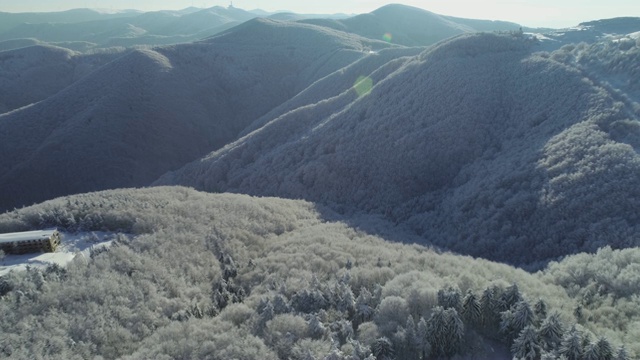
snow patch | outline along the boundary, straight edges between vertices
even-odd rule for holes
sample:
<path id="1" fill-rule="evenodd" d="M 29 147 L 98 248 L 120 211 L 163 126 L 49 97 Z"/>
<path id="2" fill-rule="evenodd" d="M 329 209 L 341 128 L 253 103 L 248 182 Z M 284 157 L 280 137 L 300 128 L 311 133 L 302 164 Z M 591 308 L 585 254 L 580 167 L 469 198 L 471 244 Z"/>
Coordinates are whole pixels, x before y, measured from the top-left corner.
<path id="1" fill-rule="evenodd" d="M 45 268 L 52 264 L 64 266 L 80 254 L 86 257 L 90 256 L 91 251 L 103 247 L 109 247 L 119 234 L 108 232 L 91 232 L 67 233 L 61 232 L 62 238 L 61 244 L 55 253 L 35 253 L 15 255 L 11 254 L 7 254 L 4 258 L 0 260 L 0 277 L 14 270 L 19 271 L 26 270 L 27 266 L 38 268 Z"/>

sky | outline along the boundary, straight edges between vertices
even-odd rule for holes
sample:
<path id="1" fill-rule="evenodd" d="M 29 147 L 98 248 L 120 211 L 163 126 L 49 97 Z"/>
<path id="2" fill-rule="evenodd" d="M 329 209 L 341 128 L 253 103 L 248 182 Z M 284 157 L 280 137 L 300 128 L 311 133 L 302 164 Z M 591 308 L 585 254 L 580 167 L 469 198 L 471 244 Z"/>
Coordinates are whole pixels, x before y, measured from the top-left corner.
<path id="1" fill-rule="evenodd" d="M 329 14 L 336 13 L 356 14 L 370 12 L 391 2 L 400 3 L 425 9 L 440 14 L 469 18 L 512 21 L 529 27 L 569 27 L 585 21 L 614 17 L 629 16 L 640 17 L 640 0 L 634 0 L 467 0 L 390 0 L 386 1 L 362 0 L 327 0 L 319 1 L 285 0 L 233 0 L 233 6 L 247 10 L 262 9 L 267 11 L 288 10 L 299 13 Z M 72 0 L 0 0 L 0 11 L 15 12 L 61 11 L 76 8 L 120 9 L 159 10 L 181 9 L 191 6 L 200 7 L 229 6 L 230 0 Z"/>

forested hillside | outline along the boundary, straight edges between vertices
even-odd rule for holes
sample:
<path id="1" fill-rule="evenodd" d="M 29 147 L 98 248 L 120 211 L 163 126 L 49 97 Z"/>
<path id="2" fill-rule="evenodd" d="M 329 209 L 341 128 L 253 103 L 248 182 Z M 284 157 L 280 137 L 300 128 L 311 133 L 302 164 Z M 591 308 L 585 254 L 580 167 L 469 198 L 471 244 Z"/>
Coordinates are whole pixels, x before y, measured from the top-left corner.
<path id="1" fill-rule="evenodd" d="M 108 188 L 147 185 L 165 172 L 179 167 L 235 139 L 237 134 L 257 118 L 284 102 L 319 79 L 368 55 L 369 49 L 381 49 L 393 46 L 386 43 L 311 25 L 256 19 L 202 42 L 124 52 L 121 56 L 42 101 L 0 116 L 0 151 L 5 155 L 0 160 L 0 184 L 4 190 L 0 195 L 0 209 L 8 209 L 61 195 Z M 38 53 L 37 47 L 14 51 L 20 54 Z M 44 185 L 41 178 L 49 179 Z"/>
<path id="2" fill-rule="evenodd" d="M 619 353 L 637 351 L 637 307 L 611 308 L 606 312 L 579 307 L 560 285 L 568 285 L 563 267 L 597 276 L 593 262 L 575 261 L 553 265 L 544 275 L 534 275 L 505 265 L 393 242 L 414 240 L 412 235 L 378 218 L 358 217 L 361 228 L 347 224 L 355 221 L 308 202 L 227 194 L 207 194 L 184 188 L 161 187 L 141 190 L 118 190 L 71 196 L 0 215 L 0 231 L 7 232 L 54 225 L 65 231 L 120 231 L 134 236 L 123 237 L 107 250 L 94 251 L 89 258 L 79 257 L 66 268 L 52 267 L 43 271 L 14 272 L 0 280 L 2 342 L 0 352 L 6 358 L 80 359 L 90 357 L 137 359 L 191 358 L 300 359 L 384 359 L 434 359 L 461 353 L 485 359 L 506 359 L 533 351 L 538 359 L 592 353 L 609 360 Z M 375 225 L 384 238 L 363 231 L 367 222 Z"/>
<path id="3" fill-rule="evenodd" d="M 525 36 L 480 34 L 461 36 L 424 51 L 420 56 L 392 61 L 372 73 L 370 91 L 359 95 L 357 87 L 336 97 L 290 111 L 226 147 L 161 179 L 158 184 L 184 184 L 208 191 L 225 191 L 303 199 L 324 203 L 348 213 L 361 211 L 379 213 L 394 222 L 408 225 L 427 242 L 471 255 L 534 267 L 561 255 L 583 251 L 592 252 L 607 244 L 617 248 L 634 246 L 639 224 L 634 210 L 640 206 L 637 183 L 640 163 L 635 149 L 618 133 L 638 122 L 635 106 L 599 84 L 600 80 L 569 63 L 555 60 L 556 55 L 533 53 L 536 44 Z"/>

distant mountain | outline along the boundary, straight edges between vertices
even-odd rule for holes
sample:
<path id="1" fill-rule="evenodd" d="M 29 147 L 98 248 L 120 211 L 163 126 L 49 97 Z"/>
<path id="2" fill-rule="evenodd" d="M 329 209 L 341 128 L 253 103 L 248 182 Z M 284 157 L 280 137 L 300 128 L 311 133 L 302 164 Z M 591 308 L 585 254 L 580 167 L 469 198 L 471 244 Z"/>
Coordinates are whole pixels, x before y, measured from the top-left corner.
<path id="1" fill-rule="evenodd" d="M 370 13 L 359 15 L 345 19 L 316 19 L 302 20 L 302 22 L 311 23 L 358 34 L 367 37 L 391 42 L 408 46 L 427 46 L 449 37 L 469 32 L 505 30 L 517 30 L 520 26 L 513 23 L 466 19 L 443 16 L 422 9 L 404 5 L 393 4 L 384 6 Z"/>
<path id="2" fill-rule="evenodd" d="M 319 79 L 368 55 L 368 50 L 392 47 L 388 44 L 312 25 L 280 22 L 263 19 L 256 19 L 202 42 L 129 52 L 41 102 L 0 116 L 0 151 L 5 155 L 0 160 L 0 208 L 4 209 L 60 195 L 99 189 L 146 185 L 168 170 L 175 169 L 235 139 L 236 135 L 257 118 L 289 99 Z M 42 47 L 42 51 L 70 56 L 69 52 Z M 17 53 L 40 53 L 38 48 L 27 48 Z"/>
<path id="3" fill-rule="evenodd" d="M 141 13 L 134 11 L 127 11 L 111 12 L 107 13 L 90 9 L 73 9 L 68 11 L 56 12 L 38 12 L 16 13 L 0 12 L 0 33 L 4 32 L 21 24 L 28 23 L 34 24 L 51 23 L 74 23 L 110 19 L 135 17 Z"/>
<path id="4" fill-rule="evenodd" d="M 44 17 L 33 17 L 31 22 L 19 21 L 25 19 L 24 14 L 0 14 L 13 20 L 12 25 L 0 30 L 0 40 L 6 40 L 24 38 L 33 38 L 46 42 L 85 42 L 94 43 L 98 47 L 145 45 L 161 45 L 187 42 L 202 39 L 258 16 L 256 14 L 236 8 L 215 6 L 207 9 L 198 9 L 192 8 L 179 11 L 160 11 L 141 13 L 135 13 L 125 12 L 126 16 L 119 16 L 102 14 L 95 12 L 95 16 L 80 17 L 86 13 L 78 11 L 77 17 L 84 21 L 65 21 L 66 17 Z"/>
<path id="5" fill-rule="evenodd" d="M 366 91 L 360 85 L 317 103 L 284 113 L 232 144 L 159 180 L 157 184 L 181 184 L 208 191 L 226 191 L 312 200 L 329 205 L 343 212 L 374 212 L 411 227 L 428 242 L 467 254 L 528 266 L 569 253 L 594 250 L 606 244 L 616 247 L 637 246 L 633 234 L 640 232 L 640 221 L 633 209 L 640 208 L 640 160 L 632 135 L 640 123 L 633 102 L 623 102 L 573 65 L 559 62 L 544 53 L 533 53 L 537 47 L 525 36 L 479 34 L 456 37 L 416 56 L 391 61 L 370 74 Z"/>
<path id="6" fill-rule="evenodd" d="M 604 19 L 581 23 L 574 27 L 566 29 L 546 30 L 527 29 L 526 31 L 536 34 L 541 40 L 540 49 L 550 51 L 556 50 L 565 45 L 572 44 L 586 43 L 591 44 L 603 41 L 617 41 L 616 38 L 625 37 L 631 34 L 640 32 L 640 17 L 622 17 L 618 18 Z"/>

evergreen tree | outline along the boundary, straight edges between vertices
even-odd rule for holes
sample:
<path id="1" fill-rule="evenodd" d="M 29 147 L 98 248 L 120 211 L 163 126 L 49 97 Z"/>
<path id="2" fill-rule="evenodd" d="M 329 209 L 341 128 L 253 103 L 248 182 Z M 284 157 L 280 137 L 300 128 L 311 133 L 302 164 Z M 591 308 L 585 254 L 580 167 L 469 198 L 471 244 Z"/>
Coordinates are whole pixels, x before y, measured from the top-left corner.
<path id="1" fill-rule="evenodd" d="M 393 346 L 390 340 L 386 337 L 382 337 L 377 339 L 372 343 L 371 347 L 371 351 L 377 360 L 389 360 L 393 358 L 394 351 L 393 350 Z"/>
<path id="2" fill-rule="evenodd" d="M 326 333 L 326 329 L 322 323 L 315 314 L 311 314 L 309 319 L 308 322 L 308 336 L 314 339 L 319 339 L 323 338 Z"/>
<path id="3" fill-rule="evenodd" d="M 431 342 L 432 340 L 428 338 L 429 334 L 428 325 L 426 320 L 421 317 L 419 322 L 417 326 L 417 330 L 416 333 L 418 350 L 421 359 L 426 359 L 431 353 Z"/>
<path id="4" fill-rule="evenodd" d="M 495 285 L 488 287 L 484 290 L 480 299 L 480 306 L 482 317 L 483 332 L 488 336 L 496 338 L 498 337 L 501 318 L 500 313 L 506 309 L 500 295 L 500 289 Z"/>
<path id="5" fill-rule="evenodd" d="M 597 345 L 594 343 L 589 343 L 584 349 L 583 355 L 582 358 L 584 360 L 602 360 L 599 353 L 598 352 Z"/>
<path id="6" fill-rule="evenodd" d="M 470 290 L 469 290 L 463 300 L 461 314 L 463 319 L 468 325 L 475 326 L 480 324 L 482 319 L 482 314 L 481 310 L 480 303 L 474 293 Z"/>
<path id="7" fill-rule="evenodd" d="M 522 297 L 518 287 L 515 283 L 510 286 L 506 288 L 501 297 L 502 302 L 503 302 L 506 309 L 509 309 L 515 305 L 522 300 Z"/>
<path id="8" fill-rule="evenodd" d="M 420 346 L 419 347 L 420 342 L 418 338 L 416 326 L 412 316 L 409 316 L 406 323 L 405 328 L 405 341 L 407 350 L 407 354 L 408 354 L 410 358 L 418 358 L 417 354 L 418 354 Z"/>
<path id="9" fill-rule="evenodd" d="M 596 350 L 600 360 L 612 360 L 614 355 L 613 350 L 608 340 L 604 337 L 600 337 L 595 344 Z"/>
<path id="10" fill-rule="evenodd" d="M 541 323 L 547 316 L 547 305 L 545 301 L 541 298 L 534 304 L 534 314 L 536 315 L 537 325 Z"/>
<path id="11" fill-rule="evenodd" d="M 354 308 L 355 314 L 355 318 L 354 327 L 357 327 L 358 324 L 371 320 L 375 312 L 375 309 L 372 305 L 372 295 L 367 289 L 363 287 L 355 301 Z"/>
<path id="12" fill-rule="evenodd" d="M 277 314 L 282 314 L 291 312 L 291 308 L 286 299 L 283 295 L 277 294 L 276 296 L 275 294 L 273 301 L 273 305 L 274 313 Z"/>
<path id="13" fill-rule="evenodd" d="M 519 335 L 515 340 L 511 348 L 512 353 L 515 358 L 523 360 L 535 360 L 539 358 L 541 351 L 541 349 L 538 335 L 535 329 L 532 325 L 528 325 L 522 330 Z"/>
<path id="14" fill-rule="evenodd" d="M 464 336 L 464 325 L 460 317 L 455 309 L 451 308 L 444 310 L 440 305 L 433 309 L 431 316 L 427 322 L 427 338 L 431 346 L 431 351 L 433 355 L 440 356 L 451 356 L 460 350 L 462 344 L 462 340 Z"/>
<path id="15" fill-rule="evenodd" d="M 550 350 L 557 349 L 560 344 L 562 340 L 562 335 L 564 332 L 563 324 L 561 322 L 559 313 L 554 312 L 545 319 L 541 325 L 538 333 L 540 337 L 542 347 L 546 350 Z"/>
<path id="16" fill-rule="evenodd" d="M 526 327 L 533 324 L 534 320 L 534 314 L 529 304 L 526 300 L 522 299 L 516 304 L 513 312 L 513 316 L 512 325 L 517 335 Z"/>
<path id="17" fill-rule="evenodd" d="M 580 333 L 574 325 L 568 332 L 564 335 L 560 345 L 559 354 L 563 356 L 568 360 L 579 360 L 582 358 L 583 352 L 582 337 Z"/>
<path id="18" fill-rule="evenodd" d="M 445 309 L 453 308 L 457 311 L 460 311 L 462 303 L 461 300 L 461 296 L 459 292 L 455 289 L 449 286 L 446 290 L 444 289 L 439 290 L 437 295 L 438 301 L 438 305 L 443 307 Z"/>
<path id="19" fill-rule="evenodd" d="M 630 358 L 624 346 L 621 346 L 618 350 L 616 355 L 615 360 L 630 360 Z"/>
<path id="20" fill-rule="evenodd" d="M 454 308 L 450 308 L 445 311 L 446 329 L 447 330 L 446 335 L 448 339 L 444 350 L 446 355 L 451 356 L 459 352 L 461 347 L 464 336 L 464 326 L 463 322 L 458 313 Z"/>

